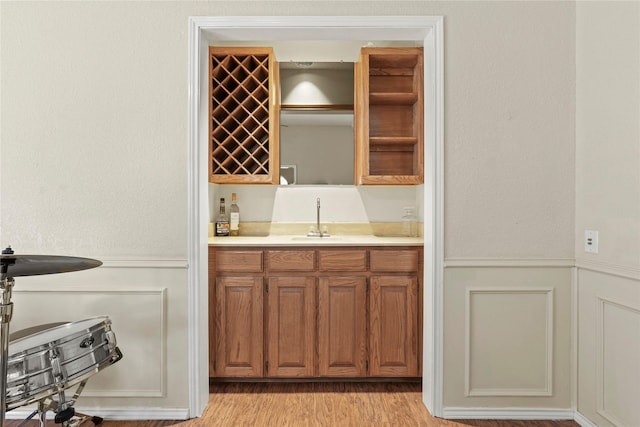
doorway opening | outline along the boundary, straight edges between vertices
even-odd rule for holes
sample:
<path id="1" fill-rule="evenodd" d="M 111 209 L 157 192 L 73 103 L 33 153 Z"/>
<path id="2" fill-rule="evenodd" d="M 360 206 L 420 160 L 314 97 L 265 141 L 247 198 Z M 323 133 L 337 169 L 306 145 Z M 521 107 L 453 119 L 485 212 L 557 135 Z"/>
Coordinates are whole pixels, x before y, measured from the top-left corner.
<path id="1" fill-rule="evenodd" d="M 188 118 L 189 158 L 188 194 L 189 230 L 188 256 L 189 262 L 188 285 L 188 349 L 189 417 L 200 416 L 207 404 L 209 395 L 208 370 L 208 298 L 207 241 L 209 214 L 207 148 L 207 123 L 208 103 L 203 94 L 208 93 L 207 60 L 208 45 L 215 41 L 278 40 L 371 40 L 420 41 L 424 48 L 424 163 L 425 167 L 424 200 L 424 266 L 423 289 L 424 300 L 422 401 L 433 416 L 442 416 L 442 338 L 443 213 L 443 18 L 439 16 L 315 17 L 308 16 L 266 17 L 191 17 L 189 21 L 189 95 Z"/>

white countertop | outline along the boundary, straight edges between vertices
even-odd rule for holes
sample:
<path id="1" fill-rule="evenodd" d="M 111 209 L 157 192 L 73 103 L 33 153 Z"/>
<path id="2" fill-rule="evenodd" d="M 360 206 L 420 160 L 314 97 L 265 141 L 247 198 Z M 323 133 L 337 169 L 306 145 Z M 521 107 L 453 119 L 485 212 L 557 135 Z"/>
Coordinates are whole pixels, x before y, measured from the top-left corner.
<path id="1" fill-rule="evenodd" d="M 370 235 L 337 235 L 329 237 L 317 238 L 300 235 L 270 235 L 266 236 L 248 236 L 208 237 L 208 246 L 423 246 L 423 237 L 385 237 Z"/>

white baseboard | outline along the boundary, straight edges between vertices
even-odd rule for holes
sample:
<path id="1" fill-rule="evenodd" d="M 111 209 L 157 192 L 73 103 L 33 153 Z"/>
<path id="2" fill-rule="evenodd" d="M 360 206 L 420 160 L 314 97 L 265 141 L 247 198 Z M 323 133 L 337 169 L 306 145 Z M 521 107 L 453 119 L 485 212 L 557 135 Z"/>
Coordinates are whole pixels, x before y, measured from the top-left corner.
<path id="1" fill-rule="evenodd" d="M 574 420 L 575 411 L 572 409 L 536 408 L 467 408 L 445 407 L 443 410 L 443 414 L 442 418 L 449 419 L 490 419 L 537 420 Z"/>
<path id="2" fill-rule="evenodd" d="M 76 411 L 83 414 L 100 417 L 106 420 L 184 420 L 188 419 L 188 409 L 184 408 L 121 408 L 117 409 L 103 408 L 76 408 Z M 26 409 L 20 408 L 6 412 L 6 419 L 19 420 L 25 420 L 33 411 L 33 409 Z M 54 415 L 52 411 L 47 411 L 47 419 L 53 419 Z"/>
<path id="3" fill-rule="evenodd" d="M 576 409 L 574 416 L 574 421 L 578 423 L 581 427 L 596 427 L 598 426 L 588 419 L 578 411 Z"/>

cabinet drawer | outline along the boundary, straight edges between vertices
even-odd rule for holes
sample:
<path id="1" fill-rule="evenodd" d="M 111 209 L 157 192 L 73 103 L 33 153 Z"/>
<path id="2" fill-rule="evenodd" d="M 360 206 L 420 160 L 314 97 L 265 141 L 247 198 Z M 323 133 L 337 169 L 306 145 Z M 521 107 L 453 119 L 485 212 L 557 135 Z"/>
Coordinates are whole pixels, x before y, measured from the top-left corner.
<path id="1" fill-rule="evenodd" d="M 366 259 L 367 251 L 363 249 L 364 250 L 319 250 L 319 271 L 366 271 Z"/>
<path id="2" fill-rule="evenodd" d="M 267 263 L 269 271 L 314 271 L 316 266 L 314 250 L 279 250 L 275 251 L 268 251 L 267 256 Z"/>
<path id="3" fill-rule="evenodd" d="M 418 251 L 414 250 L 370 250 L 370 271 L 375 272 L 412 272 L 417 271 L 419 266 Z"/>
<path id="4" fill-rule="evenodd" d="M 221 251 L 216 253 L 216 267 L 218 272 L 263 272 L 263 251 Z"/>

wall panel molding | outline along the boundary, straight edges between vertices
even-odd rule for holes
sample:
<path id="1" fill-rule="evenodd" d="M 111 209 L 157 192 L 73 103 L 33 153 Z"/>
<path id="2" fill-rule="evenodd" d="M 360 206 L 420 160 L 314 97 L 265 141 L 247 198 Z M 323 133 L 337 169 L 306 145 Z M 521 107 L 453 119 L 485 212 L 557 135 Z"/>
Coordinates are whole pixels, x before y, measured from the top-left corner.
<path id="1" fill-rule="evenodd" d="M 607 262 L 599 261 L 589 259 L 577 258 L 575 264 L 577 268 L 594 272 L 606 274 L 636 280 L 640 280 L 640 267 L 624 265 L 620 265 Z"/>
<path id="2" fill-rule="evenodd" d="M 568 258 L 457 258 L 453 257 L 444 259 L 444 268 L 505 268 L 510 267 L 519 268 L 525 268 L 529 267 L 538 268 L 569 268 L 576 267 L 580 269 L 636 280 L 640 280 L 640 266 L 619 265 L 613 263 L 581 258 L 576 259 Z"/>
<path id="3" fill-rule="evenodd" d="M 471 267 L 475 268 L 480 267 L 494 268 L 511 267 L 531 267 L 542 268 L 559 267 L 570 268 L 575 266 L 575 260 L 571 258 L 447 258 L 444 262 L 445 268 L 462 268 Z"/>
<path id="4" fill-rule="evenodd" d="M 80 397 L 146 397 L 165 397 L 167 393 L 166 381 L 167 363 L 167 288 L 155 289 L 114 289 L 110 290 L 96 289 L 13 289 L 15 298 L 22 298 L 36 306 L 42 306 L 42 300 L 55 307 L 65 303 L 66 311 L 73 314 L 67 316 L 68 320 L 74 321 L 94 317 L 93 310 L 99 310 L 111 319 L 118 344 L 123 354 L 123 359 L 112 366 L 107 367 L 96 376 L 90 377 Z M 157 369 L 149 377 L 159 379 L 159 383 L 155 386 L 147 388 L 132 384 L 128 387 L 115 387 L 107 381 L 110 372 L 122 365 L 130 358 L 133 362 L 136 358 L 127 350 L 125 337 L 131 340 L 146 340 L 149 344 L 145 351 L 147 355 L 139 355 L 144 361 L 148 356 L 149 348 L 159 349 Z M 143 307 L 146 312 L 140 311 L 140 324 L 158 332 L 157 339 L 148 334 L 134 336 L 130 335 L 131 330 L 124 321 L 117 321 L 127 317 L 121 312 L 133 307 Z M 41 318 L 42 324 L 50 323 L 49 319 Z M 21 309 L 24 305 L 17 301 L 16 308 Z M 144 380 L 145 386 L 150 381 Z M 152 366 L 152 362 L 145 365 Z M 91 386 L 98 383 L 98 387 Z M 85 305 L 88 301 L 92 303 Z"/>
<path id="5" fill-rule="evenodd" d="M 165 259 L 143 258 L 132 258 L 102 258 L 103 265 L 99 268 L 154 268 L 187 269 L 189 265 L 187 259 Z"/>
<path id="6" fill-rule="evenodd" d="M 596 399 L 597 403 L 596 412 L 608 421 L 615 426 L 621 426 L 629 425 L 630 420 L 620 420 L 620 416 L 613 414 L 606 404 L 607 398 L 607 388 L 605 382 L 605 378 L 615 378 L 615 375 L 608 375 L 606 367 L 607 360 L 614 357 L 611 353 L 617 350 L 607 337 L 606 331 L 607 327 L 607 311 L 618 311 L 619 314 L 638 316 L 638 322 L 640 325 L 640 309 L 627 305 L 609 298 L 598 297 L 596 315 L 597 322 L 596 326 L 597 330 L 596 335 Z M 618 348 L 622 354 L 632 349 L 628 347 L 623 348 Z M 611 396 L 610 399 L 615 400 L 621 398 L 617 396 Z M 637 363 L 637 357 L 631 357 L 635 360 L 630 363 Z M 635 380 L 631 377 L 629 381 L 633 382 Z M 631 328 L 637 332 L 638 328 Z M 621 370 L 625 366 L 618 366 Z M 633 370 L 632 366 L 628 367 Z"/>
<path id="7" fill-rule="evenodd" d="M 553 348 L 554 326 L 553 308 L 554 304 L 554 288 L 514 287 L 493 287 L 491 288 L 467 288 L 465 300 L 465 396 L 471 397 L 476 396 L 552 396 L 553 372 Z M 544 359 L 544 384 L 541 388 L 523 387 L 519 388 L 507 387 L 478 387 L 473 385 L 473 330 L 474 326 L 473 299 L 475 295 L 494 296 L 510 295 L 522 296 L 545 296 L 545 314 Z"/>

